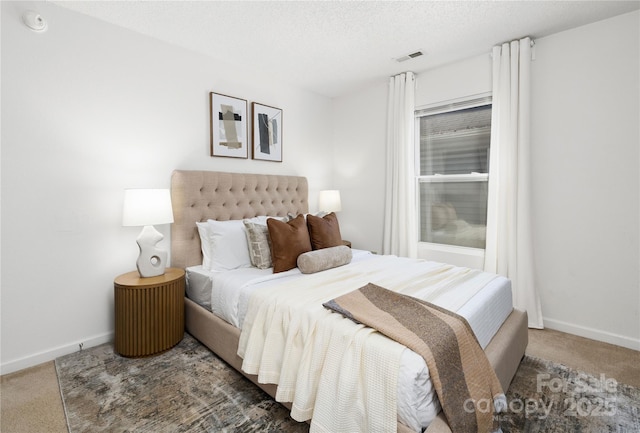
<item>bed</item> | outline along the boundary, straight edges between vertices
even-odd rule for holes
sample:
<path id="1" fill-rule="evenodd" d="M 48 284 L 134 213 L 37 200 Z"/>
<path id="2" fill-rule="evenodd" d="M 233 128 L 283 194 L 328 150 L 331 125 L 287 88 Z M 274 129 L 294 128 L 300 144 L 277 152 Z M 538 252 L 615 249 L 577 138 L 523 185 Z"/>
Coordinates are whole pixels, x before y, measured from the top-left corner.
<path id="1" fill-rule="evenodd" d="M 175 221 L 171 231 L 171 266 L 188 269 L 192 280 L 198 273 L 197 268 L 203 261 L 200 239 L 196 222 L 204 222 L 210 219 L 220 221 L 239 220 L 266 215 L 283 217 L 289 214 L 303 214 L 308 212 L 308 187 L 306 177 L 289 176 L 178 170 L 172 174 L 171 190 Z M 243 359 L 237 355 L 242 330 L 214 314 L 209 310 L 188 297 L 185 301 L 186 330 L 232 366 L 273 397 L 279 391 L 275 384 L 260 383 L 257 376 L 245 373 L 242 369 Z M 485 352 L 503 387 L 506 390 L 519 364 L 527 344 L 526 313 L 511 309 L 486 343 Z M 445 432 L 450 431 L 444 416 L 440 413 L 430 423 L 427 432 Z M 353 252 L 354 261 L 361 260 L 380 259 L 367 257 L 365 252 Z M 399 421 L 395 427 L 401 432 L 413 431 Z M 291 408 L 291 403 L 283 402 L 285 406 Z"/>

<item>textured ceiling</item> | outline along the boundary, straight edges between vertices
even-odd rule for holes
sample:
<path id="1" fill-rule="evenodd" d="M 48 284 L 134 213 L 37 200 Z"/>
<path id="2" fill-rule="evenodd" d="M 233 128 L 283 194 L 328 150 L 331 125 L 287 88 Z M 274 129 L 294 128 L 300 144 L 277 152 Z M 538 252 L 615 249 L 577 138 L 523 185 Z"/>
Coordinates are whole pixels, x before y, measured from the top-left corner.
<path id="1" fill-rule="evenodd" d="M 418 72 L 464 58 L 490 52 L 492 45 L 525 36 L 541 37 L 638 9 L 640 1 L 197 1 L 92 1 L 84 2 L 51 1 L 56 4 L 173 44 L 204 53 L 218 59 L 278 77 L 284 81 L 328 97 L 337 97 L 399 72 L 410 70 Z M 421 49 L 426 55 L 399 64 L 394 59 Z"/>

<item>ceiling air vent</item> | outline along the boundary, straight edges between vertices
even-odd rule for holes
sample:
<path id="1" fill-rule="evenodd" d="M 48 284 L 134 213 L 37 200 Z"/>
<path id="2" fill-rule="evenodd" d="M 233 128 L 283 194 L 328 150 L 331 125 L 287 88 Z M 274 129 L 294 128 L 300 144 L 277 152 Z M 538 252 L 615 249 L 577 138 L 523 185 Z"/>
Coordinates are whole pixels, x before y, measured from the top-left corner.
<path id="1" fill-rule="evenodd" d="M 402 62 L 418 57 L 422 56 L 424 53 L 421 51 L 417 51 L 400 57 L 395 59 L 398 62 Z"/>

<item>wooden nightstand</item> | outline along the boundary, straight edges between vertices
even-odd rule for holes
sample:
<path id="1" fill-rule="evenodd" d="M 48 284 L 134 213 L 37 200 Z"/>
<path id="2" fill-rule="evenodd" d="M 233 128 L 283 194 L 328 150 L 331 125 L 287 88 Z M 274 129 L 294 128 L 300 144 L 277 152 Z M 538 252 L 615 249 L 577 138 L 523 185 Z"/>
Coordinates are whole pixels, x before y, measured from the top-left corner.
<path id="1" fill-rule="evenodd" d="M 184 309 L 185 275 L 184 270 L 175 268 L 167 268 L 164 275 L 146 278 L 140 277 L 137 271 L 130 272 L 117 277 L 114 282 L 115 308 L 115 336 L 114 347 L 116 352 L 123 356 L 130 357 L 139 357 L 153 355 L 168 350 L 182 340 L 184 333 Z"/>

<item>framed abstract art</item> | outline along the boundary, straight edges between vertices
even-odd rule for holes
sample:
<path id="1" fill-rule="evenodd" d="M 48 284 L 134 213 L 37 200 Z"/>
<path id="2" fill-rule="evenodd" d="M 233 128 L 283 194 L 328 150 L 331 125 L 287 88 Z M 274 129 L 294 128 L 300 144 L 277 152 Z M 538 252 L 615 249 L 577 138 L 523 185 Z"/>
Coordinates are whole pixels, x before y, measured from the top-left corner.
<path id="1" fill-rule="evenodd" d="M 247 104 L 246 100 L 211 92 L 210 95 L 210 118 L 211 140 L 210 148 L 211 156 L 231 157 L 240 158 L 248 158 L 248 137 Z"/>
<path id="2" fill-rule="evenodd" d="M 252 146 L 252 158 L 256 160 L 261 160 L 282 162 L 282 137 L 283 133 L 282 122 L 283 113 L 281 109 L 254 102 L 252 104 L 253 133 Z"/>

